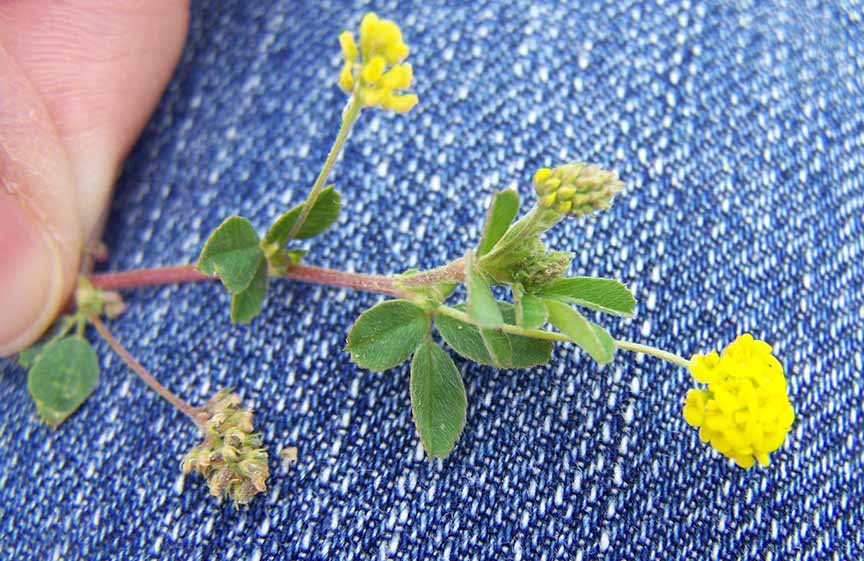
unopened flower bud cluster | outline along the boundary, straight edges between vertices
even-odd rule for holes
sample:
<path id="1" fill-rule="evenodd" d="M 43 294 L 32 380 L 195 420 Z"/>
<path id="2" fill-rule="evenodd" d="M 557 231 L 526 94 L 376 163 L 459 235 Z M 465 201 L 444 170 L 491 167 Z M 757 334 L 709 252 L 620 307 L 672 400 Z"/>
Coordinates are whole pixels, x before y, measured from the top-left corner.
<path id="1" fill-rule="evenodd" d="M 572 163 L 553 168 L 540 168 L 535 174 L 533 180 L 541 208 L 550 208 L 561 214 L 579 216 L 610 207 L 613 197 L 622 190 L 624 184 L 618 177 L 617 172 L 605 170 L 597 165 L 581 163 Z"/>

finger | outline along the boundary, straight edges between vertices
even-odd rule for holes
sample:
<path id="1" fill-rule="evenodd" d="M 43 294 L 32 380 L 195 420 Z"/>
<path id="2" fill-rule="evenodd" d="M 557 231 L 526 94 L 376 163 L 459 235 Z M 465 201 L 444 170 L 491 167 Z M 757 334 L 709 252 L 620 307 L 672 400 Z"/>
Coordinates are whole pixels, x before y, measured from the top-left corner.
<path id="1" fill-rule="evenodd" d="M 10 2 L 0 6 L 0 225 L 0 355 L 12 354 L 39 336 L 55 316 L 73 288 L 82 245 L 99 225 L 114 182 L 126 155 L 155 106 L 175 66 L 184 41 L 188 19 L 188 1 L 135 0 L 68 0 L 61 2 Z"/>
<path id="2" fill-rule="evenodd" d="M 82 229 L 87 235 L 97 226 L 122 163 L 158 101 L 177 63 L 186 34 L 189 9 L 187 0 L 66 0 L 61 2 L 14 2 L 0 9 L 0 39 L 23 70 L 44 101 L 69 156 L 78 197 Z"/>
<path id="3" fill-rule="evenodd" d="M 81 233 L 75 201 L 72 175 L 67 156 L 44 105 L 17 65 L 4 49 L 0 48 L 0 315 L 0 354 L 5 355 L 26 344 L 49 324 L 71 287 L 77 265 L 77 254 L 81 245 Z"/>

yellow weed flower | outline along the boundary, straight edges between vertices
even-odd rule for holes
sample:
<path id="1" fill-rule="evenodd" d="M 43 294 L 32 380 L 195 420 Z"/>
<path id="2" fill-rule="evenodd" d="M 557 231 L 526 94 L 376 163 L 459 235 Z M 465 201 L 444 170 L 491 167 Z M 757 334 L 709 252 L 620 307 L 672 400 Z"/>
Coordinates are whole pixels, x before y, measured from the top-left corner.
<path id="1" fill-rule="evenodd" d="M 353 94 L 362 106 L 379 106 L 385 109 L 401 112 L 408 112 L 418 101 L 417 95 L 396 92 L 409 88 L 413 77 L 412 65 L 402 63 L 409 53 L 409 47 L 404 43 L 399 26 L 392 21 L 378 18 L 375 13 L 370 12 L 363 17 L 360 28 L 360 41 L 359 50 L 352 34 L 346 30 L 338 37 L 345 61 L 339 77 L 339 85 L 346 93 Z"/>
<path id="2" fill-rule="evenodd" d="M 694 355 L 690 362 L 690 372 L 695 380 L 707 385 L 707 389 L 691 389 L 687 393 L 683 416 L 689 424 L 699 429 L 699 437 L 743 468 L 750 468 L 757 461 L 764 466 L 769 465 L 769 454 L 781 446 L 790 430 L 795 415 L 787 393 L 787 385 L 782 365 L 771 353 L 771 345 L 755 339 L 749 334 L 743 334 L 731 343 L 718 355 L 717 351 L 706 355 Z"/>
<path id="3" fill-rule="evenodd" d="M 597 165 L 578 162 L 551 168 L 541 168 L 536 171 L 533 180 L 541 208 L 551 208 L 563 215 L 569 214 L 576 216 L 588 214 L 596 210 L 609 208 L 615 195 L 623 189 L 624 184 L 618 177 L 617 172 L 605 170 Z"/>

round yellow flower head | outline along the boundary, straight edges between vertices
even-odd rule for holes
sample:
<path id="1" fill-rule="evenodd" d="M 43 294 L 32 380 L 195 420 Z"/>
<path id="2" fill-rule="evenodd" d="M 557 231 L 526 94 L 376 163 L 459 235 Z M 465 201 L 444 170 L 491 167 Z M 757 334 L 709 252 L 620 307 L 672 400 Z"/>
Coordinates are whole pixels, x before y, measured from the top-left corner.
<path id="1" fill-rule="evenodd" d="M 690 362 L 690 372 L 695 380 L 707 385 L 707 389 L 691 389 L 687 393 L 683 416 L 689 424 L 699 429 L 699 438 L 744 468 L 750 468 L 757 461 L 764 466 L 770 465 L 769 454 L 781 446 L 792 425 L 795 415 L 787 393 L 787 385 L 782 365 L 771 353 L 771 345 L 755 339 L 749 334 L 743 334 L 727 346 L 720 354 L 713 352 L 707 355 L 694 355 Z"/>
<path id="2" fill-rule="evenodd" d="M 618 177 L 617 172 L 605 170 L 596 165 L 581 163 L 572 163 L 553 168 L 542 168 L 536 171 L 533 180 L 539 199 L 539 206 L 546 208 L 551 208 L 561 214 L 578 216 L 588 214 L 596 210 L 610 208 L 613 197 L 622 190 L 624 184 Z"/>
<path id="3" fill-rule="evenodd" d="M 354 94 L 363 106 L 379 106 L 385 109 L 401 112 L 408 112 L 419 101 L 416 94 L 395 93 L 410 87 L 413 76 L 412 65 L 400 63 L 408 55 L 409 49 L 403 40 L 399 26 L 392 21 L 378 18 L 376 14 L 370 12 L 363 17 L 360 28 L 360 45 L 359 50 L 352 34 L 346 30 L 338 37 L 345 60 L 339 79 L 339 85 L 347 93 Z"/>

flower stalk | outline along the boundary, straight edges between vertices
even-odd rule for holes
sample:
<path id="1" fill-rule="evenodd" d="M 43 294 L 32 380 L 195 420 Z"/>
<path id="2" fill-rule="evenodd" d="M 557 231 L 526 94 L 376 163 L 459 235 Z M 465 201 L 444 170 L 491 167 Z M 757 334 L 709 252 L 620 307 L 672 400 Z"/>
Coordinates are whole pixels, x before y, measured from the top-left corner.
<path id="1" fill-rule="evenodd" d="M 165 387 L 116 339 L 104 323 L 96 316 L 91 316 L 88 320 L 119 357 L 152 389 L 164 399 L 189 418 L 198 428 L 202 427 L 198 408 L 191 406 Z"/>

